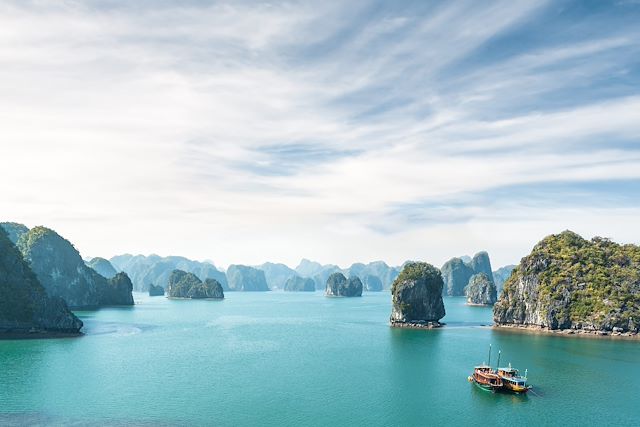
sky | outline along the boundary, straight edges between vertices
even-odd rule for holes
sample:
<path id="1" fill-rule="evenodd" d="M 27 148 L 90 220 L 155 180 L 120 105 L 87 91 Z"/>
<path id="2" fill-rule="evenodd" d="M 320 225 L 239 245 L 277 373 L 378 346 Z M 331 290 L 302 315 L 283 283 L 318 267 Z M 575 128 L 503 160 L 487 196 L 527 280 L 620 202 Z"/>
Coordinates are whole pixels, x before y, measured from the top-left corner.
<path id="1" fill-rule="evenodd" d="M 257 264 L 270 260 L 295 266 L 302 257 L 345 267 L 354 262 L 424 260 L 439 266 L 450 257 L 488 250 L 494 267 L 517 262 L 544 236 L 570 229 L 588 238 L 599 234 L 623 243 L 640 243 L 640 1 L 427 1 L 377 2 L 31 1 L 0 1 L 0 220 L 48 226 L 70 240 L 85 257 L 130 253 L 180 255 L 225 266 L 232 263 Z"/>

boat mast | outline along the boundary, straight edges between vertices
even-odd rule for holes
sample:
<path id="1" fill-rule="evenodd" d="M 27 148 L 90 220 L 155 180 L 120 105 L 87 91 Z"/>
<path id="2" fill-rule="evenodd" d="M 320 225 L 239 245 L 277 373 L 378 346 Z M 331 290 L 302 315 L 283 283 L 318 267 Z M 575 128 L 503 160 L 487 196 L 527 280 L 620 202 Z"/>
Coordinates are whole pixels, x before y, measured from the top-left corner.
<path id="1" fill-rule="evenodd" d="M 488 365 L 489 367 L 491 363 L 491 352 L 492 346 L 490 343 L 489 348 Z"/>
<path id="2" fill-rule="evenodd" d="M 499 350 L 498 356 L 496 369 L 499 369 L 500 359 L 501 354 L 501 350 Z"/>

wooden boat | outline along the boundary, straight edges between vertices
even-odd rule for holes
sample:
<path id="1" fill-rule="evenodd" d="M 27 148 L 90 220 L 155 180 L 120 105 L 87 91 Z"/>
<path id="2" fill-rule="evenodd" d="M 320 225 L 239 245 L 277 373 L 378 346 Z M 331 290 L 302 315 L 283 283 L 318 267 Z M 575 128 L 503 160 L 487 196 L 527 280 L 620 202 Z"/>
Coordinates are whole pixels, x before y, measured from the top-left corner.
<path id="1" fill-rule="evenodd" d="M 520 376 L 518 370 L 511 367 L 511 363 L 507 368 L 498 368 L 497 374 L 501 379 L 503 383 L 503 388 L 504 390 L 516 393 L 524 393 L 528 392 L 532 388 L 527 383 L 526 370 L 524 376 Z"/>
<path id="2" fill-rule="evenodd" d="M 503 381 L 495 372 L 490 366 L 482 364 L 484 365 L 475 366 L 473 375 L 468 378 L 468 379 L 476 384 L 480 388 L 484 390 L 491 391 L 497 391 L 503 388 Z"/>
<path id="3" fill-rule="evenodd" d="M 489 347 L 489 364 L 484 364 L 474 367 L 473 375 L 468 377 L 469 381 L 474 383 L 481 389 L 494 392 L 503 388 L 503 381 L 490 366 L 491 356 L 491 344 Z"/>

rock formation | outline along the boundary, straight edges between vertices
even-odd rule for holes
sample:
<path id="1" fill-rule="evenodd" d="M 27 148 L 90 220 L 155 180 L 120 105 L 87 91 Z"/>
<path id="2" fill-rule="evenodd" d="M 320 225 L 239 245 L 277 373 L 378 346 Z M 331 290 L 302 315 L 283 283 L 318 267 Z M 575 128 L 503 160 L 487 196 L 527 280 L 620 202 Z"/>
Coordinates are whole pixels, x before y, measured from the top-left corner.
<path id="1" fill-rule="evenodd" d="M 495 285 L 485 273 L 479 273 L 472 276 L 468 284 L 465 289 L 465 294 L 467 298 L 467 303 L 475 305 L 493 305 L 497 299 L 497 295 Z"/>
<path id="2" fill-rule="evenodd" d="M 268 262 L 256 267 L 256 268 L 264 272 L 265 277 L 267 284 L 270 289 L 283 289 L 288 280 L 297 274 L 294 270 L 283 264 L 279 264 Z"/>
<path id="3" fill-rule="evenodd" d="M 102 288 L 100 305 L 134 305 L 134 301 L 132 295 L 133 285 L 130 279 L 126 273 L 120 272 L 113 277 L 108 279 L 107 286 Z"/>
<path id="4" fill-rule="evenodd" d="M 25 225 L 13 222 L 0 222 L 0 228 L 4 229 L 12 243 L 16 244 L 20 237 L 24 234 L 28 232 L 29 230 Z"/>
<path id="5" fill-rule="evenodd" d="M 309 292 L 314 292 L 316 288 L 313 279 L 307 278 L 303 278 L 296 275 L 289 278 L 284 285 L 284 291 L 291 292 L 302 292 L 300 291 Z"/>
<path id="6" fill-rule="evenodd" d="M 439 320 L 445 316 L 445 310 L 442 296 L 443 280 L 440 270 L 430 264 L 422 262 L 411 262 L 406 265 L 394 282 L 391 289 L 392 297 L 392 310 L 390 321 L 392 326 L 416 328 L 430 328 L 440 326 Z"/>
<path id="7" fill-rule="evenodd" d="M 513 326 L 542 328 L 551 330 L 592 331 L 622 333 L 637 333 L 640 323 L 640 247 L 635 245 L 620 245 L 609 240 L 597 237 L 589 241 L 570 231 L 566 231 L 560 234 L 548 236 L 536 245 L 528 256 L 524 257 L 504 285 L 503 291 L 493 310 L 495 325 L 500 326 Z"/>
<path id="8" fill-rule="evenodd" d="M 230 265 L 227 271 L 227 277 L 229 290 L 234 291 L 268 291 L 270 290 L 267 284 L 264 272 L 255 268 L 242 265 Z"/>
<path id="9" fill-rule="evenodd" d="M 224 294 L 222 285 L 214 279 L 208 278 L 203 282 L 196 276 L 192 273 L 188 273 L 180 270 L 174 270 L 169 277 L 167 291 L 169 298 L 212 299 L 224 299 Z"/>
<path id="10" fill-rule="evenodd" d="M 451 296 L 459 296 L 464 295 L 464 289 L 467 285 L 474 272 L 470 265 L 469 265 L 459 258 L 453 258 L 448 261 L 442 266 L 441 271 L 444 284 L 444 295 Z"/>
<path id="11" fill-rule="evenodd" d="M 357 276 L 351 276 L 348 280 L 341 272 L 336 272 L 329 276 L 326 283 L 325 294 L 327 296 L 356 297 L 362 296 L 363 284 Z"/>
<path id="12" fill-rule="evenodd" d="M 371 292 L 375 292 L 382 291 L 383 289 L 383 285 L 381 280 L 378 276 L 372 275 L 366 275 L 364 278 L 364 284 L 363 282 L 364 290 Z"/>
<path id="13" fill-rule="evenodd" d="M 17 246 L 42 285 L 50 296 L 58 296 L 64 299 L 69 307 L 81 308 L 86 307 L 96 307 L 115 304 L 132 305 L 133 301 L 127 278 L 121 277 L 111 282 L 86 265 L 78 252 L 69 241 L 63 238 L 54 231 L 44 227 L 35 227 L 20 237 Z"/>
<path id="14" fill-rule="evenodd" d="M 165 290 L 162 286 L 158 285 L 156 286 L 152 284 L 149 284 L 149 291 L 148 289 L 149 296 L 164 296 L 165 294 Z"/>
<path id="15" fill-rule="evenodd" d="M 460 296 L 465 295 L 465 288 L 469 283 L 469 281 L 474 274 L 484 273 L 490 281 L 493 281 L 493 277 L 489 255 L 483 251 L 476 254 L 469 262 L 465 262 L 462 258 L 453 258 L 445 263 L 442 267 L 441 270 L 444 283 L 443 294 L 449 296 Z"/>
<path id="16" fill-rule="evenodd" d="M 109 261 L 103 258 L 95 257 L 85 264 L 97 272 L 105 278 L 110 279 L 114 277 L 118 273 Z"/>
<path id="17" fill-rule="evenodd" d="M 223 289 L 227 290 L 227 282 L 226 275 L 220 271 L 210 262 L 203 262 L 193 261 L 186 258 L 177 256 L 161 257 L 157 255 L 151 255 L 149 256 L 124 254 L 110 258 L 110 261 L 117 270 L 126 272 L 130 277 L 134 285 L 134 289 L 138 291 L 147 291 L 150 283 L 158 283 L 162 284 L 167 283 L 169 277 L 173 270 L 180 270 L 192 273 L 201 278 L 210 278 L 215 279 L 222 284 Z"/>
<path id="18" fill-rule="evenodd" d="M 508 265 L 500 268 L 493 272 L 493 277 L 498 295 L 502 290 L 504 284 L 509 277 L 516 266 L 514 265 Z"/>
<path id="19" fill-rule="evenodd" d="M 83 324 L 68 308 L 66 303 L 60 297 L 50 297 L 46 292 L 29 266 L 23 259 L 21 254 L 2 227 L 0 227 L 0 335 L 20 335 L 38 333 L 78 334 Z"/>

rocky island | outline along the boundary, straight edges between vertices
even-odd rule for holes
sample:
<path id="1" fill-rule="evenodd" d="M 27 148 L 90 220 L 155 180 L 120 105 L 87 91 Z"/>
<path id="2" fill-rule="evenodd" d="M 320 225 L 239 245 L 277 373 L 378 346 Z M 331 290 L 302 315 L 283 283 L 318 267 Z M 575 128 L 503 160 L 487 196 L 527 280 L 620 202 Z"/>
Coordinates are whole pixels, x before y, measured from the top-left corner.
<path id="1" fill-rule="evenodd" d="M 366 275 L 364 279 L 364 288 L 366 291 L 373 292 L 378 292 L 383 290 L 383 284 L 381 280 L 378 276 L 372 275 Z"/>
<path id="2" fill-rule="evenodd" d="M 325 296 L 344 297 L 358 297 L 362 296 L 363 286 L 361 280 L 356 276 L 352 276 L 347 279 L 341 272 L 337 272 L 330 275 L 327 280 L 325 290 Z"/>
<path id="3" fill-rule="evenodd" d="M 0 227 L 0 336 L 8 336 L 12 337 L 29 336 L 35 337 L 79 334 L 83 324 L 68 308 L 64 300 L 58 297 L 49 297 L 46 292 L 29 266 L 23 259 L 21 254 L 2 227 Z"/>
<path id="4" fill-rule="evenodd" d="M 504 285 L 503 291 L 493 310 L 494 323 L 498 327 L 511 327 L 553 331 L 569 334 L 584 333 L 603 335 L 637 335 L 640 324 L 640 247 L 632 244 L 621 245 L 600 237 L 587 240 L 569 230 L 545 238 L 537 244 L 529 255 L 523 258 Z"/>
<path id="5" fill-rule="evenodd" d="M 445 263 L 441 268 L 442 276 L 444 282 L 443 293 L 448 296 L 461 296 L 465 295 L 465 287 L 468 285 L 471 278 L 474 274 L 484 273 L 489 280 L 493 282 L 493 276 L 489 256 L 487 252 L 483 251 L 474 255 L 472 259 L 467 262 L 462 258 L 453 258 Z"/>
<path id="6" fill-rule="evenodd" d="M 181 270 L 174 270 L 171 274 L 168 281 L 167 293 L 169 298 L 184 299 L 224 299 L 224 294 L 222 286 L 217 280 L 209 278 L 202 282 L 195 274 L 186 272 Z"/>
<path id="7" fill-rule="evenodd" d="M 313 279 L 309 278 L 303 278 L 296 275 L 289 278 L 284 285 L 284 291 L 289 292 L 315 292 L 315 283 Z"/>
<path id="8" fill-rule="evenodd" d="M 70 242 L 59 235 L 54 231 L 45 227 L 38 226 L 21 235 L 17 242 L 17 246 L 42 285 L 50 296 L 57 296 L 63 298 L 70 308 L 95 308 L 107 305 L 133 305 L 134 301 L 131 292 L 131 283 L 126 273 L 120 273 L 111 279 L 107 279 L 85 264 L 80 255 Z"/>
<path id="9" fill-rule="evenodd" d="M 149 284 L 149 288 L 148 292 L 149 296 L 164 296 L 165 294 L 165 290 L 162 286 L 158 285 Z"/>
<path id="10" fill-rule="evenodd" d="M 468 284 L 465 288 L 465 294 L 467 298 L 467 304 L 474 305 L 494 305 L 497 299 L 497 293 L 495 283 L 484 273 L 479 273 L 472 276 Z"/>
<path id="11" fill-rule="evenodd" d="M 446 315 L 442 296 L 443 282 L 440 270 L 430 264 L 422 262 L 411 262 L 406 264 L 400 274 L 395 280 L 391 287 L 392 299 L 392 310 L 390 321 L 392 327 L 419 328 L 433 328 L 441 326 L 440 320 Z"/>
<path id="12" fill-rule="evenodd" d="M 229 290 L 234 291 L 268 291 L 270 290 L 267 284 L 265 275 L 263 271 L 256 268 L 243 265 L 230 265 L 226 273 L 228 282 Z"/>

